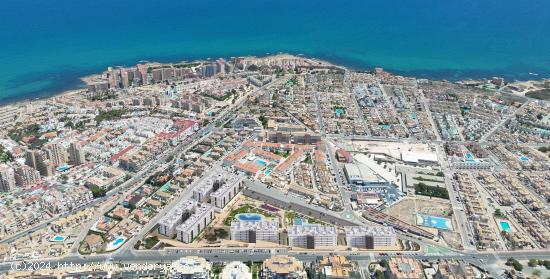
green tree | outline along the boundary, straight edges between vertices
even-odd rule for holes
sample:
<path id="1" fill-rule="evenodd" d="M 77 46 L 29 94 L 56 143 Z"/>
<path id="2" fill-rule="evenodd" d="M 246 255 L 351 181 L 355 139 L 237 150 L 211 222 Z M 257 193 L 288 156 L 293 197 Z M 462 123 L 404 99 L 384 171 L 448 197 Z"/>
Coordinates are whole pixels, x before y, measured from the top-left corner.
<path id="1" fill-rule="evenodd" d="M 506 265 L 511 266 L 517 271 L 522 271 L 523 269 L 523 265 L 517 261 L 517 260 L 513 258 L 509 258 L 506 263 Z"/>
<path id="2" fill-rule="evenodd" d="M 539 265 L 539 261 L 536 259 L 530 259 L 528 262 L 528 266 L 530 267 L 534 267 Z"/>
<path id="3" fill-rule="evenodd" d="M 385 268 L 389 268 L 389 264 L 387 260 L 385 259 L 381 259 L 383 260 L 380 260 L 379 264 L 383 267 Z"/>
<path id="4" fill-rule="evenodd" d="M 376 269 L 375 274 L 376 279 L 385 279 L 384 273 L 382 271 L 378 270 L 377 271 Z"/>
<path id="5" fill-rule="evenodd" d="M 91 189 L 93 197 L 96 198 L 102 197 L 105 196 L 106 192 L 107 191 L 97 186 L 93 186 Z"/>

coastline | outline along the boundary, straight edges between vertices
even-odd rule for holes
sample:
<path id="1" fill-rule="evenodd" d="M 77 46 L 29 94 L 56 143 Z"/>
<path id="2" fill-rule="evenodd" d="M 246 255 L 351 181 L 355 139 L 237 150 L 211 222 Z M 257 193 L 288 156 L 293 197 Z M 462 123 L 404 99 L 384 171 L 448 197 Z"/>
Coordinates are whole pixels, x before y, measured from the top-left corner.
<path id="1" fill-rule="evenodd" d="M 11 98 L 4 100 L 0 99 L 0 108 L 12 106 L 18 106 L 35 102 L 39 102 L 58 97 L 79 93 L 85 90 L 86 81 L 101 75 L 102 72 L 95 72 L 77 78 L 77 86 L 72 86 L 73 88 L 58 91 L 44 96 L 32 97 L 10 100 Z M 357 67 L 344 62 L 340 63 L 322 58 L 300 54 L 295 54 L 283 52 L 277 53 L 267 53 L 263 55 L 247 55 L 239 57 L 254 58 L 264 58 L 280 56 L 296 57 L 308 59 L 313 61 L 320 62 L 352 71 L 366 72 L 373 71 L 375 67 Z M 447 79 L 443 78 L 438 78 L 425 74 L 428 72 L 438 72 L 436 71 L 421 70 L 403 71 L 383 68 L 387 72 L 396 75 L 410 78 L 425 79 L 437 81 L 442 81 L 456 83 L 467 81 L 487 81 L 494 76 L 487 75 L 486 78 Z M 530 90 L 524 90 L 520 92 L 513 92 L 524 96 L 524 94 L 537 89 L 532 83 L 550 81 L 550 77 L 536 75 L 540 78 L 535 79 L 517 80 L 511 81 L 509 85 L 518 84 L 528 88 L 534 88 Z M 154 65 L 165 65 L 183 63 L 200 63 L 209 62 L 214 59 L 210 57 L 192 60 L 179 60 L 176 62 L 161 62 L 146 60 L 140 60 L 135 63 L 144 63 Z M 104 68 L 111 67 L 116 67 L 115 65 L 111 65 Z M 440 71 L 450 71 L 448 70 L 437 70 Z"/>

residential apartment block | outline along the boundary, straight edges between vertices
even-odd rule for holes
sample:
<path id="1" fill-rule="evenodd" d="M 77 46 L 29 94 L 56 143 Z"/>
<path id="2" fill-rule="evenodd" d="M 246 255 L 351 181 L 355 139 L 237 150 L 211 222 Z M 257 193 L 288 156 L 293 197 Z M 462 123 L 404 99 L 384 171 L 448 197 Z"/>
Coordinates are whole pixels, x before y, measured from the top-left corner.
<path id="1" fill-rule="evenodd" d="M 275 243 L 279 243 L 279 223 L 277 219 L 266 219 L 259 221 L 232 221 L 230 231 L 232 241 L 233 240 L 240 241 L 250 243 L 255 243 L 258 241 L 266 241 Z"/>

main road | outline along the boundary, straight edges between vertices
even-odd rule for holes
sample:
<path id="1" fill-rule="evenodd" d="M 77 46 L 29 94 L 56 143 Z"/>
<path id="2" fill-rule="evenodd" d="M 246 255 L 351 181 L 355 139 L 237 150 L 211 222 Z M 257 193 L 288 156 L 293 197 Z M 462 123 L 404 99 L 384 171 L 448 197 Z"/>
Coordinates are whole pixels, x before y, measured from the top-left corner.
<path id="1" fill-rule="evenodd" d="M 304 250 L 294 251 L 284 248 L 191 248 L 181 249 L 169 248 L 162 250 L 138 251 L 127 251 L 118 255 L 102 254 L 90 256 L 73 255 L 60 258 L 34 260 L 25 262 L 21 261 L 0 263 L 0 274 L 24 267 L 31 269 L 35 266 L 47 266 L 54 268 L 63 266 L 93 264 L 109 262 L 122 264 L 145 263 L 168 263 L 185 256 L 201 256 L 212 262 L 247 261 L 262 261 L 274 255 L 288 255 L 293 256 L 305 262 L 313 261 L 321 257 L 336 253 L 336 254 L 349 257 L 350 260 L 359 261 L 386 259 L 396 256 L 397 254 L 380 253 L 375 251 L 322 251 L 318 250 L 310 251 Z M 550 250 L 531 250 L 527 251 L 488 253 L 472 253 L 466 254 L 453 252 L 447 253 L 436 253 L 402 252 L 403 255 L 408 255 L 420 260 L 429 260 L 452 259 L 463 260 L 481 267 L 491 272 L 495 277 L 499 277 L 500 267 L 507 258 L 513 257 L 519 260 L 537 259 L 550 260 Z"/>

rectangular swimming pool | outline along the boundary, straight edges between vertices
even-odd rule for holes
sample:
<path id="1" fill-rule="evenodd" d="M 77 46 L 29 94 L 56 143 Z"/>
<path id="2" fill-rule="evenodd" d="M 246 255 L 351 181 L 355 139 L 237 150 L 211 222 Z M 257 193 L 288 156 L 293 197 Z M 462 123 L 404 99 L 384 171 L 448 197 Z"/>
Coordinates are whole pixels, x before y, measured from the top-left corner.
<path id="1" fill-rule="evenodd" d="M 512 232 L 512 229 L 508 221 L 500 221 L 500 226 L 502 230 L 508 233 Z"/>
<path id="2" fill-rule="evenodd" d="M 417 225 L 433 228 L 447 230 L 451 230 L 453 229 L 452 222 L 449 218 L 440 217 L 427 215 L 418 213 L 417 216 Z"/>

